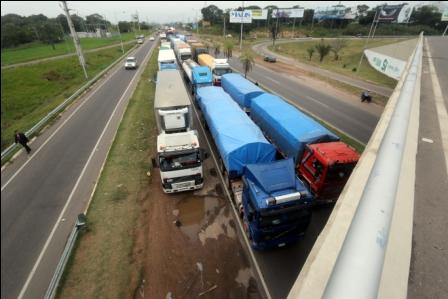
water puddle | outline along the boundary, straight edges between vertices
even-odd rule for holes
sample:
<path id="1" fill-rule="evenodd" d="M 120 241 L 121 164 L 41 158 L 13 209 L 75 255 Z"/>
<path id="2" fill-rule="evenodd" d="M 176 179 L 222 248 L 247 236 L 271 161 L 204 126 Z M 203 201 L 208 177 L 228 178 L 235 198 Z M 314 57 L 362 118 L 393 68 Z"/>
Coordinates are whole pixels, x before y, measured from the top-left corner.
<path id="1" fill-rule="evenodd" d="M 206 224 L 209 219 L 216 214 L 216 210 L 219 205 L 219 199 L 212 197 L 203 197 L 194 196 L 190 197 L 186 197 L 177 203 L 177 209 L 173 211 L 173 215 L 181 222 L 180 230 L 190 238 L 190 240 L 198 240 L 198 234 L 200 231 L 202 226 Z"/>
<path id="2" fill-rule="evenodd" d="M 249 286 L 249 282 L 252 275 L 250 268 L 243 268 L 245 269 L 240 269 L 236 278 L 235 279 L 236 282 L 242 285 L 246 288 L 250 287 Z"/>
<path id="3" fill-rule="evenodd" d="M 218 215 L 212 223 L 199 232 L 199 239 L 204 246 L 208 238 L 209 239 L 213 239 L 217 240 L 220 235 L 225 235 L 230 238 L 236 238 L 236 232 L 233 224 L 233 220 L 230 214 L 225 212 L 226 208 L 221 208 Z"/>

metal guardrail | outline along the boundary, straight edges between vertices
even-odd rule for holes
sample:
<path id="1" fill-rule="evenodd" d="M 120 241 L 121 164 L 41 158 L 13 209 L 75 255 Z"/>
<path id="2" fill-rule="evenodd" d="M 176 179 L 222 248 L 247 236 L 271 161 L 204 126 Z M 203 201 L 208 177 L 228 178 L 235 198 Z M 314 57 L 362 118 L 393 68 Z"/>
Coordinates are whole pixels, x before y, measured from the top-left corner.
<path id="1" fill-rule="evenodd" d="M 137 46 L 134 46 L 105 69 L 98 74 L 84 85 L 68 98 L 63 101 L 63 102 L 50 112 L 30 129 L 24 133 L 28 138 L 32 136 L 37 132 L 51 119 L 57 114 L 63 110 L 70 102 L 76 98 L 86 90 L 92 85 L 107 72 L 111 69 L 120 61 L 131 51 Z M 5 157 L 7 157 L 20 145 L 14 143 L 1 152 L 1 160 L 3 161 Z"/>
<path id="2" fill-rule="evenodd" d="M 71 233 L 68 239 L 62 255 L 51 281 L 44 298 L 47 299 L 53 299 L 56 295 L 60 280 L 64 271 L 66 265 L 68 261 L 75 243 L 78 235 L 81 230 L 86 226 L 86 216 L 83 214 L 78 214 L 77 220 Z"/>
<path id="3" fill-rule="evenodd" d="M 421 34 L 402 87 L 397 104 L 383 138 L 375 161 L 362 194 L 359 204 L 325 289 L 323 298 L 377 298 L 379 289 L 394 208 L 400 175 L 406 144 L 406 138 L 408 130 L 411 112 L 422 60 L 422 54 L 423 34 Z"/>

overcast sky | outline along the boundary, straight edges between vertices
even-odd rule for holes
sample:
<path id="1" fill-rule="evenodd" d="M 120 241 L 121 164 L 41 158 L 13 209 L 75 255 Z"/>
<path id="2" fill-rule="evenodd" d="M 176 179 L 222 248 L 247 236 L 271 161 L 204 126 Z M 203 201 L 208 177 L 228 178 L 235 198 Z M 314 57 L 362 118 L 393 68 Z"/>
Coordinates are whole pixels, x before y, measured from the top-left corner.
<path id="1" fill-rule="evenodd" d="M 222 9 L 231 8 L 235 8 L 242 5 L 242 1 L 192 1 L 188 2 L 182 1 L 113 1 L 68 1 L 67 3 L 69 8 L 82 17 L 95 13 L 99 13 L 112 23 L 116 23 L 116 20 L 123 20 L 127 21 L 131 20 L 131 14 L 138 12 L 141 21 L 163 23 L 177 21 L 187 22 L 195 20 L 196 14 L 200 17 L 200 9 L 206 6 L 213 4 Z M 43 14 L 49 17 L 55 17 L 63 12 L 58 1 L 1 1 L 1 15 L 12 13 L 24 16 L 36 14 Z M 302 1 L 244 1 L 244 6 L 257 5 L 263 8 L 268 5 L 276 5 L 282 8 L 287 8 L 297 5 L 307 8 L 314 8 L 318 6 L 326 6 L 335 5 L 340 2 L 346 6 L 355 6 L 361 4 L 366 4 L 371 7 L 382 3 L 395 4 L 403 3 L 403 1 L 314 1 L 310 2 Z M 415 4 L 422 2 L 420 1 L 406 1 Z"/>

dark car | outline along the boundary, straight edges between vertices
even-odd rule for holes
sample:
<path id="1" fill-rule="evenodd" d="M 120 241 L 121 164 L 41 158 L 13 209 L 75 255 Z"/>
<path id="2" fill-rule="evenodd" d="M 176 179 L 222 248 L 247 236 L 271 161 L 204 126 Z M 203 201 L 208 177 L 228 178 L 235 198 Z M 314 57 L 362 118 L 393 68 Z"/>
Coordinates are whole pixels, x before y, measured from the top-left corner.
<path id="1" fill-rule="evenodd" d="M 264 59 L 264 61 L 269 62 L 275 63 L 276 61 L 276 57 L 272 56 L 265 56 Z"/>

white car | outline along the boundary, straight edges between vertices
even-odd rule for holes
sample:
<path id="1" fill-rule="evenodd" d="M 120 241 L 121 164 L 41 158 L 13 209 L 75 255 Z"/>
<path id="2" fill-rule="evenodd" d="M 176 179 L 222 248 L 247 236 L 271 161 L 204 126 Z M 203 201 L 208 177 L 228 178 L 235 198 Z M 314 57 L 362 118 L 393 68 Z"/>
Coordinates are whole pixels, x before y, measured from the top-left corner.
<path id="1" fill-rule="evenodd" d="M 137 40 L 138 45 L 139 44 L 143 44 L 143 40 L 144 39 L 140 38 L 138 39 Z"/>
<path id="2" fill-rule="evenodd" d="M 154 37 L 150 37 L 149 39 L 150 41 L 154 41 L 156 39 Z"/>
<path id="3" fill-rule="evenodd" d="M 135 57 L 128 57 L 125 62 L 125 69 L 136 69 L 137 67 L 137 61 Z"/>

